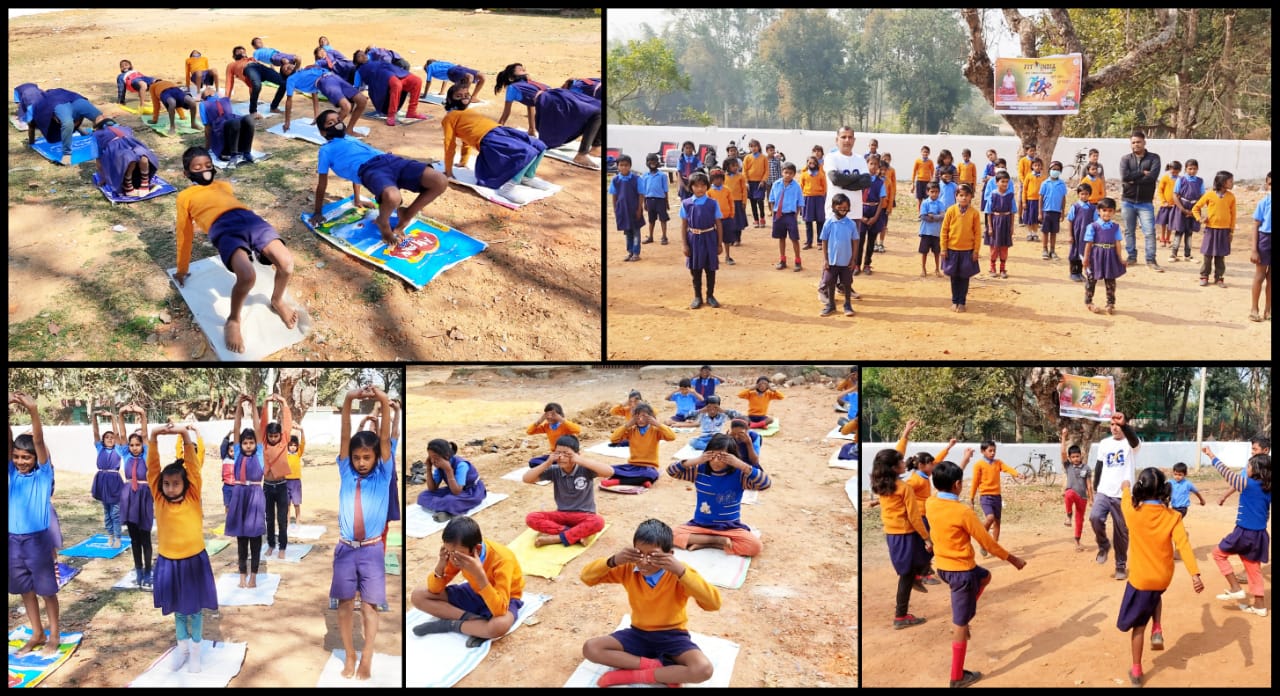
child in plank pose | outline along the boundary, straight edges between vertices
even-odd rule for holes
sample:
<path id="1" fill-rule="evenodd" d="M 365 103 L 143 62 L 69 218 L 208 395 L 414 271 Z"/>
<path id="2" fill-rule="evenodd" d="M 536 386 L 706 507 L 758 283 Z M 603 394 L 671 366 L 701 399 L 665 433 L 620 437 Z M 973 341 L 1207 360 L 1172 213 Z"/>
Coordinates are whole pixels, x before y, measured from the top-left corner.
<path id="1" fill-rule="evenodd" d="M 668 401 L 676 402 L 677 413 L 667 420 L 667 424 L 673 426 L 692 420 L 698 408 L 699 400 L 697 395 L 692 390 L 692 381 L 688 378 L 682 378 L 678 384 L 678 389 L 667 397 Z"/>
<path id="2" fill-rule="evenodd" d="M 290 471 L 288 441 L 284 438 L 293 431 L 292 415 L 289 406 L 279 394 L 272 394 L 264 402 L 261 408 L 260 430 L 265 433 L 265 440 L 262 445 L 264 467 L 263 486 L 267 540 L 267 558 L 278 548 L 278 558 L 283 559 L 288 545 L 288 508 L 289 504 L 287 482 Z M 280 403 L 281 416 L 279 421 L 271 421 L 271 402 Z M 277 525 L 279 529 L 278 545 L 276 531 Z"/>
<path id="3" fill-rule="evenodd" d="M 257 407 L 252 396 L 241 394 L 237 402 L 234 429 L 239 434 L 237 443 L 233 449 L 233 486 L 224 530 L 226 536 L 237 538 L 238 566 L 240 576 L 239 587 L 256 587 L 256 575 L 258 574 L 263 536 L 266 530 L 265 515 L 265 499 L 262 487 L 264 472 L 264 461 L 262 449 L 258 445 L 256 433 L 252 427 L 241 429 L 242 417 L 246 405 L 249 411 L 249 421 L 252 426 Z"/>
<path id="4" fill-rule="evenodd" d="M 185 109 L 190 111 L 190 126 L 193 130 L 197 128 L 197 116 L 198 106 L 194 98 L 180 85 L 174 81 L 164 80 L 156 80 L 150 86 L 149 91 L 151 95 L 153 113 L 149 123 L 158 124 L 162 104 L 167 112 L 169 120 L 169 128 L 168 132 L 171 136 L 176 133 L 176 118 L 186 118 Z"/>
<path id="5" fill-rule="evenodd" d="M 151 531 L 154 521 L 153 491 L 149 490 L 148 463 L 148 451 L 144 443 L 148 442 L 148 427 L 145 410 L 136 404 L 123 407 L 119 413 L 121 427 L 127 425 L 125 413 L 137 413 L 140 419 L 140 430 L 129 435 L 127 449 L 123 456 L 123 473 L 126 482 L 122 489 L 120 497 L 121 518 L 130 537 L 137 584 L 142 587 L 152 586 L 152 555 Z"/>
<path id="6" fill-rule="evenodd" d="M 55 553 L 54 538 L 48 533 L 53 522 L 51 500 L 54 483 L 54 471 L 44 438 L 37 405 L 32 397 L 19 392 L 9 394 L 7 403 L 15 403 L 27 410 L 31 418 L 31 432 L 12 437 L 12 424 L 9 431 L 8 536 L 8 593 L 21 595 L 32 633 L 32 637 L 13 654 L 21 656 L 43 646 L 42 657 L 56 657 L 60 642 L 58 586 L 55 571 Z M 38 598 L 44 598 L 48 626 L 48 638 L 40 617 Z"/>
<path id="7" fill-rule="evenodd" d="M 426 481 L 428 488 L 421 492 L 417 501 L 420 506 L 432 513 L 435 521 L 440 522 L 462 515 L 483 502 L 488 493 L 476 467 L 469 461 L 457 455 L 457 445 L 451 442 L 437 438 L 428 443 L 428 467 L 431 472 Z"/>
<path id="8" fill-rule="evenodd" d="M 1203 221 L 1204 227 L 1201 248 L 1202 260 L 1200 272 L 1200 286 L 1206 286 L 1211 267 L 1214 275 L 1214 284 L 1225 289 L 1225 257 L 1230 254 L 1236 218 L 1236 201 L 1233 193 L 1234 177 L 1230 172 L 1223 170 L 1215 174 L 1211 191 L 1205 193 L 1193 206 L 1192 216 Z"/>
<path id="9" fill-rule="evenodd" d="M 255 37 L 251 40 L 252 54 L 254 59 L 264 64 L 268 64 L 279 67 L 297 63 L 297 56 L 293 54 L 288 54 L 269 47 L 265 47 L 263 40 L 259 37 Z"/>
<path id="10" fill-rule="evenodd" d="M 1139 473 L 1131 488 L 1128 480 L 1122 483 L 1122 511 L 1132 536 L 1131 555 L 1131 573 L 1126 585 L 1117 621 L 1117 629 L 1131 633 L 1131 665 L 1129 677 L 1132 686 L 1141 686 L 1143 674 L 1141 663 L 1147 620 L 1152 622 L 1151 646 L 1153 651 L 1164 650 L 1164 641 L 1161 623 L 1162 595 L 1171 582 L 1174 569 L 1173 547 L 1177 548 L 1191 577 L 1194 591 L 1199 594 L 1204 588 L 1193 551 L 1183 526 L 1182 517 L 1169 507 L 1170 494 L 1163 472 L 1156 467 L 1148 467 Z"/>
<path id="11" fill-rule="evenodd" d="M 94 445 L 97 452 L 96 464 L 97 470 L 91 485 L 91 496 L 103 504 L 104 514 L 104 526 L 108 536 L 109 544 L 112 548 L 118 548 L 121 542 L 120 498 L 123 487 L 123 480 L 120 473 L 123 447 L 117 445 L 115 433 L 108 431 L 100 435 L 98 417 L 103 412 L 91 410 L 89 416 L 93 426 Z M 106 414 L 112 423 L 118 423 L 118 416 L 107 409 Z M 116 432 L 124 432 L 121 427 L 115 426 Z"/>
<path id="12" fill-rule="evenodd" d="M 640 256 L 640 231 L 644 223 L 645 198 L 641 188 L 641 177 L 631 173 L 632 162 L 630 155 L 622 154 L 616 159 L 618 172 L 610 182 L 608 192 L 613 198 L 613 208 L 617 229 L 624 232 L 626 246 L 628 253 L 625 262 L 638 261 Z"/>
<path id="13" fill-rule="evenodd" d="M 1076 444 L 1068 445 L 1069 430 L 1064 427 L 1061 431 L 1061 458 L 1065 476 L 1063 497 L 1066 508 L 1066 519 L 1063 525 L 1071 525 L 1074 519 L 1074 530 L 1075 550 L 1081 553 L 1085 548 L 1080 543 L 1087 502 L 1093 498 L 1092 478 L 1088 469 L 1083 462 L 1084 456 L 1080 446 Z"/>
<path id="14" fill-rule="evenodd" d="M 980 448 L 981 458 L 975 462 L 971 486 L 970 505 L 977 497 L 985 516 L 982 524 L 995 541 L 999 542 L 1003 504 L 1001 490 L 1001 474 L 1006 472 L 1021 482 L 1023 477 L 1013 468 L 995 457 L 997 445 L 989 439 L 981 443 Z"/>
<path id="15" fill-rule="evenodd" d="M 549 148 L 555 149 L 575 140 L 579 140 L 578 151 L 573 158 L 574 162 L 585 167 L 594 167 L 588 155 L 599 155 L 603 135 L 601 103 L 596 98 L 567 89 L 554 88 L 527 80 L 518 80 L 508 83 L 509 75 L 505 69 L 496 79 L 495 93 L 506 87 L 506 107 L 498 125 L 504 125 L 512 103 L 518 102 L 527 106 L 529 113 L 528 135 L 541 141 Z M 455 85 L 449 92 L 460 98 L 465 97 L 468 101 L 472 98 L 467 85 Z M 682 158 L 680 171 L 686 176 L 692 169 L 686 169 Z M 691 143 L 688 152 L 692 152 Z"/>
<path id="16" fill-rule="evenodd" d="M 785 398 L 782 393 L 771 387 L 769 377 L 761 376 L 757 379 L 754 389 L 744 389 L 736 396 L 748 400 L 748 419 L 752 428 L 766 428 L 775 420 L 767 414 L 769 403 L 774 400 L 780 400 Z"/>
<path id="17" fill-rule="evenodd" d="M 154 580 L 153 603 L 165 616 L 174 612 L 177 647 L 171 652 L 167 667 L 176 672 L 186 663 L 188 673 L 198 673 L 202 670 L 201 657 L 203 610 L 217 611 L 218 601 L 210 560 L 205 547 L 203 530 L 201 461 L 188 435 L 189 428 L 167 425 L 150 432 L 147 479 L 155 510 L 159 551 Z M 178 435 L 185 455 L 162 469 L 157 444 L 158 435 Z"/>
<path id="18" fill-rule="evenodd" d="M 425 587 L 417 587 L 410 597 L 414 607 L 441 620 L 425 622 L 413 627 L 414 634 L 420 636 L 453 631 L 468 635 L 467 647 L 478 647 L 487 640 L 501 637 L 513 626 L 523 606 L 524 576 L 518 561 L 513 552 L 504 545 L 483 538 L 479 525 L 471 518 L 464 515 L 450 520 L 442 534 L 442 544 L 436 565 Z M 449 585 L 460 572 L 466 582 Z"/>
<path id="19" fill-rule="evenodd" d="M 608 635 L 591 638 L 584 643 L 582 652 L 586 659 L 616 669 L 605 674 L 596 683 L 601 687 L 637 683 L 656 683 L 677 684 L 705 682 L 712 677 L 714 669 L 711 662 L 689 637 L 686 604 L 691 597 L 704 611 L 717 611 L 721 605 L 720 593 L 693 568 L 679 561 L 671 552 L 674 542 L 672 529 L 658 519 L 647 519 L 638 526 L 631 545 L 606 558 L 594 560 L 583 568 L 580 577 L 585 584 L 616 583 L 625 587 L 631 609 L 631 626 Z"/>
<path id="20" fill-rule="evenodd" d="M 682 238 L 686 266 L 691 272 L 693 288 L 695 296 L 690 305 L 690 309 L 698 309 L 703 305 L 702 281 L 705 274 L 707 287 L 706 303 L 715 309 L 720 306 L 714 295 L 716 270 L 719 264 L 718 255 L 723 248 L 722 211 L 719 203 L 707 195 L 710 184 L 709 178 L 703 172 L 696 172 L 689 178 L 693 196 L 682 201 L 680 212 L 682 228 Z"/>
<path id="21" fill-rule="evenodd" d="M 1114 314 L 1116 280 L 1127 272 L 1127 263 L 1121 251 L 1120 245 L 1123 240 L 1123 234 L 1119 224 L 1112 222 L 1116 209 L 1115 200 L 1105 197 L 1098 203 L 1097 210 L 1099 218 L 1085 228 L 1083 270 L 1085 274 L 1085 303 L 1088 310 L 1094 313 Z M 1098 279 L 1103 280 L 1107 297 L 1106 310 L 1093 305 L 1093 296 Z"/>
<path id="22" fill-rule="evenodd" d="M 530 435 L 543 434 L 547 435 L 550 453 L 556 451 L 558 438 L 567 435 L 578 436 L 581 432 L 581 426 L 567 419 L 562 406 L 555 402 L 549 402 L 545 407 L 538 420 L 527 428 L 526 434 Z M 549 455 L 540 455 L 529 459 L 529 467 L 536 467 L 545 461 Z"/>
<path id="23" fill-rule="evenodd" d="M 606 522 L 596 511 L 592 479 L 598 477 L 604 479 L 614 476 L 613 467 L 581 457 L 579 440 L 573 434 L 564 434 L 557 439 L 554 450 L 535 467 L 524 473 L 522 481 L 532 484 L 542 480 L 552 481 L 556 507 L 554 511 L 531 512 L 526 517 L 526 526 L 540 533 L 534 541 L 536 547 L 555 544 L 570 546 L 603 530 Z"/>
<path id="24" fill-rule="evenodd" d="M 675 434 L 670 427 L 661 423 L 648 403 L 640 402 L 633 407 L 628 421 L 611 434 L 610 441 L 616 443 L 626 439 L 629 447 L 629 458 L 627 464 L 615 466 L 613 476 L 601 482 L 600 486 L 607 487 L 618 485 L 642 485 L 648 489 L 658 479 L 658 457 L 659 441 L 675 441 Z"/>
<path id="25" fill-rule="evenodd" d="M 648 235 L 643 243 L 652 243 L 654 239 L 653 235 L 655 223 L 661 223 L 663 245 L 668 244 L 667 229 L 667 224 L 669 220 L 668 207 L 668 196 L 669 186 L 668 179 L 665 173 L 659 171 L 660 163 L 659 156 L 655 153 L 649 153 L 646 157 L 646 166 L 649 172 L 639 176 L 639 187 L 640 193 L 644 198 L 644 209 L 648 215 Z"/>
<path id="26" fill-rule="evenodd" d="M 100 181 L 113 192 L 125 196 L 144 196 L 150 193 L 154 176 L 158 166 L 158 157 L 153 150 L 136 138 L 130 128 L 116 123 L 113 119 L 107 118 L 95 123 L 93 133 L 99 152 L 96 164 Z"/>
<path id="27" fill-rule="evenodd" d="M 289 502 L 293 507 L 293 523 L 297 524 L 299 520 L 302 497 L 301 475 L 302 461 L 306 449 L 305 433 L 299 425 L 293 424 L 288 447 L 288 459 L 289 473 L 286 477 L 286 484 Z"/>
<path id="28" fill-rule="evenodd" d="M 309 94 L 313 109 L 313 118 L 319 119 L 319 97 L 323 96 L 339 110 L 339 119 L 347 121 L 347 129 L 354 129 L 359 118 L 364 114 L 369 102 L 369 95 L 359 91 L 349 82 L 337 73 L 319 65 L 299 69 L 298 64 L 290 63 L 282 68 L 281 75 L 286 78 L 285 93 L 285 118 L 283 130 L 287 132 L 292 124 L 292 104 L 294 91 Z M 323 52 L 318 47 L 317 53 Z"/>
<path id="29" fill-rule="evenodd" d="M 759 554 L 762 549 L 761 541 L 740 518 L 742 493 L 747 490 L 765 491 L 772 485 L 769 476 L 756 464 L 750 463 L 736 456 L 738 443 L 728 435 L 722 433 L 712 436 L 702 455 L 670 464 L 666 473 L 673 478 L 693 483 L 697 494 L 694 518 L 674 529 L 674 545 L 691 551 L 703 548 L 718 548 L 732 555 L 752 557 Z"/>
<path id="30" fill-rule="evenodd" d="M 339 454 L 337 461 L 340 480 L 339 505 L 340 542 L 334 549 L 333 576 L 328 596 L 338 601 L 339 628 L 346 657 L 342 674 L 344 678 L 369 679 L 375 652 L 374 645 L 378 627 L 377 607 L 386 603 L 385 545 L 379 533 L 386 528 L 390 499 L 388 493 L 392 469 L 390 417 L 381 419 L 378 433 L 364 431 L 351 434 L 351 413 L 353 400 L 377 399 L 383 414 L 389 410 L 388 396 L 376 387 L 349 390 L 344 399 Z M 362 634 L 364 643 L 358 668 L 353 638 L 354 602 L 357 591 L 361 599 Z"/>
<path id="31" fill-rule="evenodd" d="M 970 635 L 969 625 L 976 614 L 977 602 L 991 579 L 991 572 L 975 563 L 971 538 L 977 540 L 985 555 L 992 554 L 1008 562 L 1020 571 L 1025 565 L 1025 561 L 1005 550 L 988 533 L 972 509 L 959 501 L 963 474 L 962 468 L 949 461 L 942 461 L 935 466 L 931 480 L 938 494 L 926 500 L 925 511 L 932 524 L 931 538 L 934 543 L 935 562 L 939 577 L 950 587 L 953 625 L 950 687 L 966 687 L 981 679 L 981 673 L 964 669 L 965 656 Z"/>
<path id="32" fill-rule="evenodd" d="M 979 260 L 981 249 L 980 216 L 976 208 L 970 205 L 974 193 L 966 186 L 961 186 L 957 194 L 957 204 L 947 209 L 943 221 L 940 242 L 943 273 L 951 278 L 952 311 L 965 313 L 970 278 L 980 272 Z"/>
<path id="33" fill-rule="evenodd" d="M 913 487 L 900 480 L 906 469 L 902 453 L 895 449 L 885 449 L 878 452 L 873 462 L 871 489 L 878 497 L 876 504 L 880 511 L 891 562 L 899 577 L 897 589 L 893 627 L 898 630 L 924 623 L 926 619 L 908 613 L 910 594 L 913 588 L 921 592 L 928 591 L 920 579 L 929 565 L 929 557 L 933 545 L 922 516 L 925 499 L 918 498 Z"/>
<path id="34" fill-rule="evenodd" d="M 409 119 L 421 119 L 418 96 L 422 86 L 422 79 L 410 73 L 406 68 L 388 61 L 371 59 L 365 50 L 356 50 L 352 58 L 357 69 L 353 86 L 358 90 L 363 84 L 368 86 L 369 100 L 376 112 L 386 115 L 386 123 L 390 126 L 396 125 L 396 116 L 403 104 L 407 102 L 408 107 L 404 116 Z M 469 92 L 469 85 L 455 85 L 454 87 Z"/>
<path id="35" fill-rule="evenodd" d="M 1255 454 L 1249 459 L 1244 473 L 1230 469 L 1213 454 L 1209 447 L 1204 447 L 1203 452 L 1234 491 L 1241 492 L 1235 527 L 1232 532 L 1222 539 L 1212 552 L 1215 563 L 1229 585 L 1229 590 L 1216 596 L 1219 600 L 1236 601 L 1241 611 L 1266 618 L 1267 614 L 1263 581 L 1259 565 L 1269 562 L 1271 539 L 1267 529 L 1271 503 L 1271 461 L 1268 453 Z M 1237 580 L 1228 559 L 1229 555 L 1239 555 L 1247 575 L 1249 593 L 1252 597 L 1252 604 L 1245 604 L 1246 593 Z"/>
<path id="36" fill-rule="evenodd" d="M 1253 214 L 1254 226 L 1250 236 L 1250 261 L 1256 266 L 1251 291 L 1251 311 L 1249 317 L 1251 321 L 1262 321 L 1271 319 L 1271 289 L 1270 285 L 1271 267 L 1271 173 L 1269 171 L 1266 177 L 1266 195 L 1260 199 Z M 1259 298 L 1262 293 L 1262 287 L 1265 282 L 1266 287 L 1265 302 L 1265 311 L 1259 314 Z"/>

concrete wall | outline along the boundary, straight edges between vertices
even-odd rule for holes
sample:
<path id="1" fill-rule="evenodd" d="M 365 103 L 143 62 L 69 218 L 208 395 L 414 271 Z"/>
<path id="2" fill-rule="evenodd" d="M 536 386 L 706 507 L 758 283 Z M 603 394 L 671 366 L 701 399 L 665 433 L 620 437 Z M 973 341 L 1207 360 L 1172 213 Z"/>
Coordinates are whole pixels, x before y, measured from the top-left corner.
<path id="1" fill-rule="evenodd" d="M 772 143 L 800 168 L 815 144 L 827 150 L 835 148 L 835 131 L 823 131 L 646 126 L 609 125 L 607 141 L 610 148 L 618 148 L 632 157 L 634 166 L 644 171 L 644 154 L 657 151 L 660 142 L 692 140 L 697 145 L 708 144 L 716 147 L 718 159 L 722 161 L 729 140 L 737 143 L 742 153 L 746 153 L 746 142 L 754 138 L 765 144 Z M 1161 157 L 1163 162 L 1193 158 L 1199 160 L 1201 177 L 1211 181 L 1216 170 L 1232 171 L 1237 181 L 1261 182 L 1271 167 L 1271 141 L 1148 139 L 1148 149 Z M 1011 172 L 1016 176 L 1015 154 L 1020 141 L 1014 136 L 922 135 L 860 132 L 856 134 L 855 152 L 865 153 L 870 138 L 879 139 L 879 152 L 892 152 L 895 170 L 899 180 L 910 181 L 912 161 L 919 157 L 920 146 L 928 145 L 934 158 L 941 149 L 950 149 L 958 163 L 962 148 L 969 148 L 980 168 L 986 165 L 985 150 L 991 148 L 1009 161 Z M 1120 158 L 1131 151 L 1127 138 L 1060 138 L 1055 153 L 1038 153 L 1047 163 L 1055 158 L 1062 161 L 1069 171 L 1078 149 L 1098 148 L 1108 183 L 1108 195 L 1117 188 L 1110 184 L 1118 175 Z"/>

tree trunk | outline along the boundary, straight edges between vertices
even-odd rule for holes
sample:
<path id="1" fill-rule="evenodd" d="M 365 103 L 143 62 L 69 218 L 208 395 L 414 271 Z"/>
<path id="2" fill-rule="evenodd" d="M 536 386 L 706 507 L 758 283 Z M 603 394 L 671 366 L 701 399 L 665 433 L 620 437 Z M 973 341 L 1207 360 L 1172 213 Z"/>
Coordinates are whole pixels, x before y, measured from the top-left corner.
<path id="1" fill-rule="evenodd" d="M 1236 10 L 1229 10 L 1224 17 L 1224 39 L 1219 60 L 1222 67 L 1219 72 L 1221 76 L 1221 84 L 1219 92 L 1222 108 L 1222 115 L 1217 138 L 1234 138 L 1236 118 L 1236 70 L 1230 69 L 1234 35 L 1234 24 L 1236 17 Z"/>
<path id="2" fill-rule="evenodd" d="M 1193 82 L 1190 73 L 1191 64 L 1198 28 L 1198 9 L 1192 8 L 1185 10 L 1186 22 L 1182 41 L 1183 47 L 1179 69 L 1175 74 L 1177 105 L 1173 134 L 1175 138 L 1189 138 L 1194 120 L 1192 93 Z"/>

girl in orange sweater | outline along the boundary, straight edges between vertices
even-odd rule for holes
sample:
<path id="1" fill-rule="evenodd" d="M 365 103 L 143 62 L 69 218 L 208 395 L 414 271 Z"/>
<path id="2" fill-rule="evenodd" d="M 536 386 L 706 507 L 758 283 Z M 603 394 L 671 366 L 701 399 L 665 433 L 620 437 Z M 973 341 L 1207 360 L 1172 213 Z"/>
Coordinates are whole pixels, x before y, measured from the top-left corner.
<path id="1" fill-rule="evenodd" d="M 894 449 L 883 449 L 875 456 L 871 478 L 871 489 L 877 496 L 891 562 L 899 577 L 893 625 L 896 630 L 924 623 L 924 617 L 915 617 L 907 611 L 912 588 L 922 592 L 928 592 L 919 577 L 928 567 L 932 544 L 923 522 L 923 501 L 918 499 L 912 487 L 903 482 L 900 478 L 906 471 L 902 453 Z"/>

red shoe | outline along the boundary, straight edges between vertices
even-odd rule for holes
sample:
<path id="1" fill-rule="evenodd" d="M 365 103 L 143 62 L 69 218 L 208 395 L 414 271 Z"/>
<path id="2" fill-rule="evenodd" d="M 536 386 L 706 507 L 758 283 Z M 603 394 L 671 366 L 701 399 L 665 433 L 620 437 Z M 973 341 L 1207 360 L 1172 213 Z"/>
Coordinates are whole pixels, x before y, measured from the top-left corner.
<path id="1" fill-rule="evenodd" d="M 647 480 L 643 482 L 643 486 L 646 488 L 651 488 L 652 486 L 652 482 Z"/>
<path id="2" fill-rule="evenodd" d="M 416 119 L 420 120 L 424 118 L 424 117 L 415 111 L 411 111 L 406 113 L 405 117 L 409 119 Z"/>
<path id="3" fill-rule="evenodd" d="M 600 486 L 607 488 L 619 485 L 619 481 L 614 478 L 608 478 L 610 479 L 605 479 L 600 482 Z"/>

